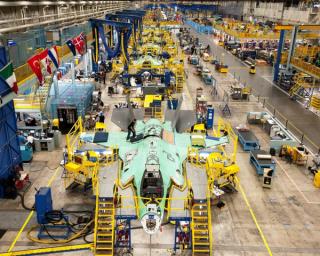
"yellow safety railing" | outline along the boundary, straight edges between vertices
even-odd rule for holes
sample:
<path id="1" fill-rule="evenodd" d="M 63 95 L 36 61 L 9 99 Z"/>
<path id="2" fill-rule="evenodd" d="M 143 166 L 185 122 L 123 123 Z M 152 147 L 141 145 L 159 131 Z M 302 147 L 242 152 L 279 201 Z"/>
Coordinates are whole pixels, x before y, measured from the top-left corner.
<path id="1" fill-rule="evenodd" d="M 198 149 L 199 148 L 189 147 L 188 148 L 188 152 L 187 159 L 190 164 L 199 167 L 204 167 L 206 161 L 204 157 L 200 157 L 200 155 Z"/>
<path id="2" fill-rule="evenodd" d="M 320 47 L 318 46 L 299 46 L 295 48 L 294 53 L 295 57 L 307 57 L 305 56 L 311 57 L 315 57 L 318 52 L 320 52 Z"/>
<path id="3" fill-rule="evenodd" d="M 160 202 L 164 200 L 168 203 L 167 206 L 164 206 L 164 209 L 169 212 L 172 211 L 182 211 L 186 210 L 186 206 L 184 203 L 184 207 L 176 207 L 172 208 L 171 205 L 173 201 L 177 200 L 186 202 L 190 199 L 189 196 L 183 197 L 169 197 L 157 198 L 153 198 L 137 196 L 128 196 L 120 195 L 118 199 L 122 202 L 119 206 L 119 208 L 124 209 L 132 209 L 136 210 L 138 218 L 139 216 L 139 211 L 141 207 L 139 206 L 139 202 L 140 200 L 144 202 L 144 206 L 152 202 L 154 202 L 160 204 Z M 126 205 L 123 204 L 124 200 L 122 199 L 132 199 L 135 201 L 135 205 L 128 204 Z"/>
<path id="4" fill-rule="evenodd" d="M 296 57 L 292 57 L 294 58 L 291 58 L 291 62 L 290 63 L 295 66 L 303 72 L 315 77 L 319 79 L 320 79 L 320 67 L 318 67 L 310 63 L 306 62 L 302 59 Z"/>
<path id="5" fill-rule="evenodd" d="M 93 243 L 94 245 L 94 249 L 96 248 L 97 240 L 96 236 L 97 232 L 98 224 L 99 205 L 99 183 L 96 184 L 96 190 L 95 188 L 96 194 L 95 192 L 96 196 L 96 202 L 95 217 L 94 234 L 94 239 Z"/>
<path id="6" fill-rule="evenodd" d="M 52 247 L 23 250 L 14 251 L 5 253 L 1 253 L 1 256 L 21 256 L 23 255 L 28 256 L 33 255 L 48 254 L 56 254 L 61 252 L 61 253 L 73 251 L 86 250 L 91 250 L 92 248 L 92 244 L 86 243 L 85 244 L 81 244 L 69 245 Z"/>
<path id="7" fill-rule="evenodd" d="M 82 119 L 80 116 L 66 136 L 66 142 L 68 154 L 68 160 L 71 161 L 74 154 L 74 150 L 76 146 L 79 147 L 80 141 L 80 136 L 83 131 L 83 128 Z"/>
<path id="8" fill-rule="evenodd" d="M 219 118 L 218 121 L 218 131 L 225 130 L 228 132 L 229 139 L 233 140 L 232 141 L 233 147 L 232 157 L 231 155 L 232 162 L 235 162 L 236 160 L 237 151 L 238 145 L 238 137 L 236 133 L 234 131 L 230 123 L 221 118 Z"/>
<path id="9" fill-rule="evenodd" d="M 274 40 L 279 39 L 280 34 L 279 32 L 267 31 L 257 31 L 245 32 L 234 30 L 237 29 L 232 27 L 234 26 L 224 27 L 226 26 L 216 24 L 214 27 L 216 29 L 224 32 L 230 35 L 230 36 L 234 36 L 235 38 L 242 39 L 255 39 Z"/>
<path id="10" fill-rule="evenodd" d="M 208 185 L 206 194 L 207 200 L 208 217 L 208 222 L 209 236 L 209 240 L 210 252 L 209 256 L 213 255 L 213 236 L 212 232 L 211 217 L 211 192 Z"/>

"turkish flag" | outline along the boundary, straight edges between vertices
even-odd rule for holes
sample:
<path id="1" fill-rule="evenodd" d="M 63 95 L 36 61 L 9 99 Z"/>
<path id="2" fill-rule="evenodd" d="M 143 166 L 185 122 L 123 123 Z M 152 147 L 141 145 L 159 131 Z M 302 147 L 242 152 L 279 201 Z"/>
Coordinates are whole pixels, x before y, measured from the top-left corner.
<path id="1" fill-rule="evenodd" d="M 85 49 L 85 45 L 84 38 L 80 35 L 75 38 L 73 40 L 72 38 L 72 42 L 76 48 L 79 53 L 80 54 L 82 55 L 84 53 Z"/>
<path id="2" fill-rule="evenodd" d="M 41 86 L 42 86 L 43 82 L 43 77 L 40 63 L 41 61 L 39 55 L 35 55 L 33 56 L 27 60 L 27 62 L 34 73 L 37 77 Z"/>

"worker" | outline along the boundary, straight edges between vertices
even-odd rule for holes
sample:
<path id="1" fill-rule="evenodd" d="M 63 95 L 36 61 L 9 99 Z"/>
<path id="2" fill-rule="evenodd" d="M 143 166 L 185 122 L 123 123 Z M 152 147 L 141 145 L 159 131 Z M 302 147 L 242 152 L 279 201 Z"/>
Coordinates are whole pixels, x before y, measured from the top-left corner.
<path id="1" fill-rule="evenodd" d="M 210 54 L 211 50 L 209 43 L 206 48 L 206 52 L 209 54 Z"/>
<path id="2" fill-rule="evenodd" d="M 27 143 L 31 146 L 34 151 L 35 149 L 35 147 L 34 138 L 32 134 L 33 133 L 29 133 L 27 137 Z"/>
<path id="3" fill-rule="evenodd" d="M 25 145 L 25 144 L 27 141 L 25 137 L 23 136 L 22 132 L 19 131 L 17 135 L 18 135 L 19 146 L 20 145 Z"/>
<path id="4" fill-rule="evenodd" d="M 59 130 L 59 119 L 57 118 L 55 119 L 53 119 L 52 122 L 52 130 Z"/>
<path id="5" fill-rule="evenodd" d="M 68 160 L 68 148 L 66 144 L 65 147 L 63 149 L 63 164 L 66 164 Z"/>
<path id="6" fill-rule="evenodd" d="M 131 123 L 130 123 L 128 127 L 128 131 L 127 140 L 132 139 L 130 138 L 135 138 L 136 136 L 135 127 L 136 121 L 135 117 Z M 130 137 L 131 135 L 132 132 L 132 137 Z"/>
<path id="7" fill-rule="evenodd" d="M 81 71 L 78 69 L 76 69 L 76 80 L 77 78 L 80 82 L 81 80 L 82 75 L 81 77 Z"/>
<path id="8" fill-rule="evenodd" d="M 90 160 L 90 154 L 88 150 L 86 153 L 86 157 L 89 162 Z"/>
<path id="9" fill-rule="evenodd" d="M 99 121 L 100 123 L 104 123 L 105 119 L 104 113 L 101 111 L 99 113 Z"/>
<path id="10" fill-rule="evenodd" d="M 104 86 L 106 83 L 106 72 L 104 69 L 101 73 L 102 78 Z"/>
<path id="11" fill-rule="evenodd" d="M 192 45 L 191 50 L 191 55 L 194 55 L 195 51 L 195 45 Z"/>

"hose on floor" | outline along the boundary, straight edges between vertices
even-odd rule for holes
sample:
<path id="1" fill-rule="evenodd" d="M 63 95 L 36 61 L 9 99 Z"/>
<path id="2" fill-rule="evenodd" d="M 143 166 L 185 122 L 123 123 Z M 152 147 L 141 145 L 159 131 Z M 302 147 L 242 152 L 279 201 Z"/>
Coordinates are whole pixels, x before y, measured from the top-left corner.
<path id="1" fill-rule="evenodd" d="M 46 244 L 63 244 L 68 243 L 78 238 L 85 236 L 89 231 L 90 230 L 91 232 L 91 224 L 93 224 L 93 220 L 92 220 L 86 224 L 81 230 L 77 232 L 69 238 L 67 239 L 63 239 L 59 240 L 54 238 L 46 228 L 44 229 L 48 235 L 51 239 L 52 240 L 46 239 L 39 239 L 35 237 L 32 236 L 31 233 L 40 227 L 42 226 L 40 225 L 34 225 L 27 233 L 27 238 L 32 241 L 37 243 Z"/>
<path id="2" fill-rule="evenodd" d="M 21 199 L 21 203 L 22 207 L 26 210 L 31 211 L 35 210 L 35 205 L 34 205 L 31 207 L 26 206 L 24 198 L 25 194 L 26 193 L 17 193 L 17 194 L 20 198 Z"/>

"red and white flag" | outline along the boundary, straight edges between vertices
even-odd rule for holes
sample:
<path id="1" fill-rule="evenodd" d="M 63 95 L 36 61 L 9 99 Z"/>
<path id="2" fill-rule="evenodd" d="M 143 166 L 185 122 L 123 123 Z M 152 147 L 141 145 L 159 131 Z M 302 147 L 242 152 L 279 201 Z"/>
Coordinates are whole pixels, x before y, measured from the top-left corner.
<path id="1" fill-rule="evenodd" d="M 80 35 L 72 39 L 72 42 L 76 48 L 79 54 L 82 54 L 80 55 L 84 54 L 85 48 L 85 43 L 84 38 L 80 33 Z"/>
<path id="2" fill-rule="evenodd" d="M 42 87 L 43 81 L 43 77 L 41 67 L 40 61 L 41 63 L 41 61 L 38 54 L 37 54 L 28 59 L 27 62 L 34 73 L 37 77 L 40 84 Z"/>
<path id="3" fill-rule="evenodd" d="M 45 50 L 38 54 L 40 60 L 42 65 L 45 67 L 48 74 L 52 74 L 51 65 L 50 67 L 51 62 L 48 55 L 48 49 L 45 49 Z"/>

